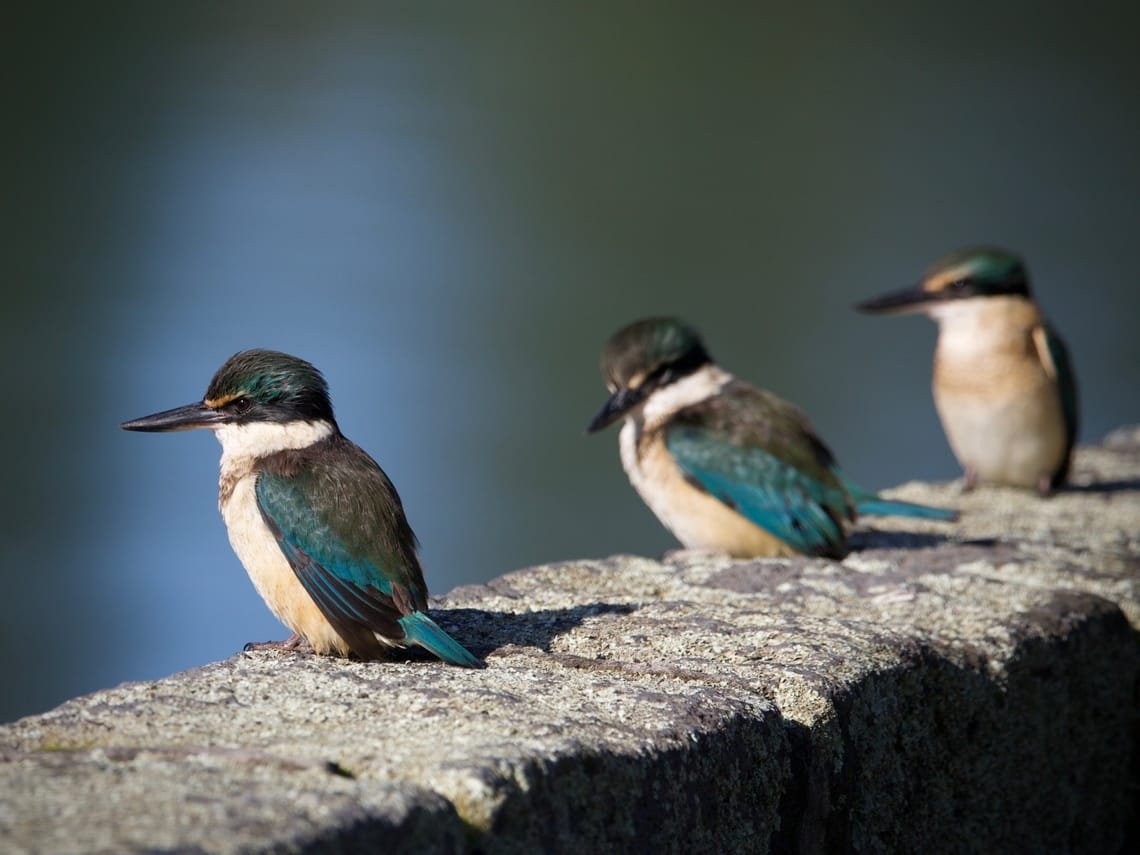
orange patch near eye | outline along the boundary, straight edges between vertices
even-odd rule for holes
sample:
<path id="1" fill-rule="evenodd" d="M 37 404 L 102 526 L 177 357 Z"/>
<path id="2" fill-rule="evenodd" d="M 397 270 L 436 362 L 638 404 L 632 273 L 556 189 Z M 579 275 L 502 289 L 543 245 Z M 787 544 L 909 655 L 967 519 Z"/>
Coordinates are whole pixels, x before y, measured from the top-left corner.
<path id="1" fill-rule="evenodd" d="M 212 409 L 219 409 L 229 403 L 246 394 L 244 391 L 209 399 L 205 399 L 203 402 L 206 406 Z"/>
<path id="2" fill-rule="evenodd" d="M 964 272 L 959 269 L 953 269 L 938 274 L 927 279 L 922 286 L 922 290 L 928 293 L 936 293 L 941 291 L 953 283 L 963 278 Z"/>

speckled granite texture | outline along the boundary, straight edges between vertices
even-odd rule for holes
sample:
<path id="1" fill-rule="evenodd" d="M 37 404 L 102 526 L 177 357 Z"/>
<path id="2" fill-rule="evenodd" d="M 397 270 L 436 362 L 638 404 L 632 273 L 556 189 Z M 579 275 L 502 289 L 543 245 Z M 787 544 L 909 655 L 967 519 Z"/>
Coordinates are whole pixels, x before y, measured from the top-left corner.
<path id="1" fill-rule="evenodd" d="M 484 671 L 466 671 L 413 655 L 375 664 L 276 652 L 249 653 L 152 683 L 128 684 L 68 702 L 53 711 L 0 727 L 0 852 L 623 852 L 1116 852 L 1136 845 L 1137 691 L 1140 653 L 1140 429 L 1125 429 L 1077 455 L 1073 487 L 1045 501 L 1023 491 L 910 484 L 891 495 L 962 509 L 959 525 L 873 519 L 852 534 L 852 553 L 842 562 L 806 559 L 741 562 L 708 553 L 677 552 L 661 561 L 625 556 L 529 568 L 450 593 L 434 616 L 489 664 Z"/>

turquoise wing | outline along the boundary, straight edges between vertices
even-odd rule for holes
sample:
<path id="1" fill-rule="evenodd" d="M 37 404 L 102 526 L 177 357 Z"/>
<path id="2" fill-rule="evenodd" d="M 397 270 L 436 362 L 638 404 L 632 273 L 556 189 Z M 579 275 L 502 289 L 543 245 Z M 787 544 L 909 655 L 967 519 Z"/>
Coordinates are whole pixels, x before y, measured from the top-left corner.
<path id="1" fill-rule="evenodd" d="M 256 491 L 259 510 L 302 585 L 337 632 L 357 655 L 368 658 L 376 656 L 383 649 L 374 632 L 399 642 L 405 634 L 399 622 L 403 613 L 397 606 L 392 582 L 381 567 L 353 551 L 324 514 L 309 501 L 302 486 L 293 479 L 286 479 L 263 472 L 258 478 Z"/>
<path id="2" fill-rule="evenodd" d="M 804 443 L 814 442 L 818 447 L 806 449 L 810 467 L 800 467 L 788 456 L 780 453 L 780 441 L 765 446 L 747 441 L 749 432 L 719 430 L 682 418 L 667 430 L 665 439 L 667 447 L 688 480 L 752 522 L 804 554 L 838 555 L 843 553 L 845 536 L 842 522 L 853 517 L 846 494 L 829 467 L 830 455 L 814 436 L 802 437 Z M 824 475 L 819 478 L 811 469 Z"/>
<path id="3" fill-rule="evenodd" d="M 348 440 L 338 436 L 325 445 L 279 454 L 264 460 L 257 480 L 256 498 L 262 516 L 307 593 L 354 653 L 363 658 L 374 658 L 384 649 L 376 634 L 400 643 L 420 645 L 448 663 L 465 667 L 482 667 L 482 663 L 427 616 L 427 593 L 416 551 L 416 541 L 393 485 L 374 460 Z"/>

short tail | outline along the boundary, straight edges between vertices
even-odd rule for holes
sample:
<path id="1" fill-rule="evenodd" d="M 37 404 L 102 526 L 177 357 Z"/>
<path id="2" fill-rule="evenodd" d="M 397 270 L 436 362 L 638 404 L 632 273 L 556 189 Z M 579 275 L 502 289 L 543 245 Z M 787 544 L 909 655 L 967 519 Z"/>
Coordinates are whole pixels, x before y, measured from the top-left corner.
<path id="1" fill-rule="evenodd" d="M 959 515 L 956 510 L 900 501 L 889 500 L 877 497 L 858 500 L 856 506 L 857 514 L 862 515 L 896 516 L 949 521 L 957 520 Z"/>
<path id="2" fill-rule="evenodd" d="M 483 668 L 486 664 L 453 639 L 429 617 L 425 613 L 417 611 L 399 618 L 399 622 L 404 630 L 406 642 L 421 646 L 447 663 L 461 667 L 476 668 Z"/>
<path id="3" fill-rule="evenodd" d="M 895 516 L 950 521 L 957 521 L 959 515 L 956 510 L 929 506 L 909 502 L 886 499 L 873 492 L 860 488 L 841 475 L 844 484 L 852 500 L 859 515 Z"/>

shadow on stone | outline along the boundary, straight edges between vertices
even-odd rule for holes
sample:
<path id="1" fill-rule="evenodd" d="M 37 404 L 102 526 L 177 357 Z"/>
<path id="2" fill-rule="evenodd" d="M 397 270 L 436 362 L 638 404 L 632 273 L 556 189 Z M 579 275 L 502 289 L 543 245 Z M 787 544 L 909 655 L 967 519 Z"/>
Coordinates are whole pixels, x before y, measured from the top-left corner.
<path id="1" fill-rule="evenodd" d="M 1087 484 L 1074 484 L 1066 485 L 1057 492 L 1061 493 L 1069 492 L 1080 493 L 1112 493 L 1136 491 L 1140 491 L 1140 479 L 1120 479 L 1118 480 L 1100 481 Z"/>
<path id="2" fill-rule="evenodd" d="M 510 646 L 535 647 L 549 653 L 551 642 L 557 637 L 571 631 L 588 619 L 606 616 L 619 616 L 631 614 L 638 609 L 636 605 L 597 602 L 571 608 L 538 610 L 518 613 L 464 608 L 454 608 L 433 612 L 434 619 L 476 655 L 483 658 L 501 648 Z"/>
<path id="3" fill-rule="evenodd" d="M 951 535 L 898 531 L 884 531 L 870 528 L 853 531 L 849 536 L 847 542 L 849 553 L 861 552 L 872 549 L 909 550 L 931 548 L 951 541 Z"/>
<path id="4" fill-rule="evenodd" d="M 503 797 L 491 828 L 473 842 L 478 855 L 521 852 L 666 852 L 675 851 L 734 852 L 764 851 L 778 824 L 776 807 L 787 776 L 788 749 L 779 715 L 756 716 L 755 711 L 722 698 L 717 705 L 696 705 L 686 713 L 679 709 L 675 728 L 686 737 L 652 751 L 585 750 L 515 768 L 507 778 L 488 777 L 483 785 Z"/>
<path id="5" fill-rule="evenodd" d="M 1138 674 L 1140 644 L 1103 645 L 1107 637 L 1140 639 L 1115 604 L 1086 595 L 1066 593 L 1045 607 L 1025 611 L 1015 622 L 1016 651 L 995 680 L 985 656 L 954 662 L 932 645 L 911 645 L 901 663 L 827 692 L 836 713 L 811 728 L 789 721 L 785 725 L 791 748 L 791 776 L 779 811 L 783 821 L 771 842 L 771 852 L 926 851 L 1056 851 L 1067 843 L 1072 851 L 1119 852 L 1129 801 L 1125 790 L 1133 757 L 1120 736 L 1134 731 L 1131 685 L 1112 674 Z M 1109 650 L 1118 661 L 1103 661 Z"/>
<path id="6" fill-rule="evenodd" d="M 431 609 L 431 616 L 441 627 L 471 652 L 482 659 L 499 649 L 507 647 L 536 647 L 548 653 L 553 639 L 578 627 L 585 619 L 606 615 L 627 615 L 637 610 L 635 605 L 596 602 L 572 608 L 540 610 L 519 613 L 463 608 Z M 261 649 L 275 650 L 284 655 L 316 656 L 306 641 L 292 647 L 286 647 L 284 642 L 246 642 L 241 652 L 249 652 Z M 406 648 L 392 648 L 386 651 L 386 661 L 436 661 L 437 657 L 425 650 L 415 646 Z"/>

